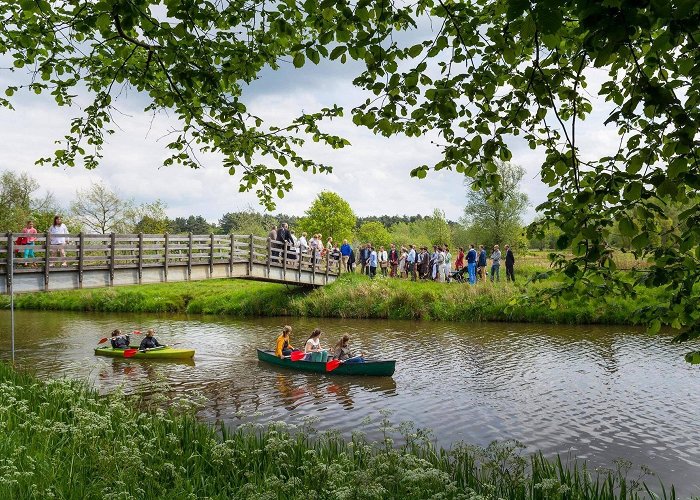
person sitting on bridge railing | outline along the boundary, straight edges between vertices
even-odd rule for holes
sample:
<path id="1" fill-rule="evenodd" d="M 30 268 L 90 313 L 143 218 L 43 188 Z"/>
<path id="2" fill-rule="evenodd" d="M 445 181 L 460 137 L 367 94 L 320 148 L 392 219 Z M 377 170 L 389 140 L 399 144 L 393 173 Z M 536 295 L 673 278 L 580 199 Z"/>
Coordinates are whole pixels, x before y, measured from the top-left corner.
<path id="1" fill-rule="evenodd" d="M 129 349 L 130 339 L 129 334 L 123 335 L 119 329 L 115 329 L 111 335 L 111 342 L 112 348 L 117 349 Z"/>
<path id="2" fill-rule="evenodd" d="M 159 343 L 157 339 L 154 336 L 154 329 L 148 329 L 146 335 L 141 342 L 139 346 L 139 350 L 143 351 L 147 349 L 152 349 L 158 347 L 165 347 Z"/>

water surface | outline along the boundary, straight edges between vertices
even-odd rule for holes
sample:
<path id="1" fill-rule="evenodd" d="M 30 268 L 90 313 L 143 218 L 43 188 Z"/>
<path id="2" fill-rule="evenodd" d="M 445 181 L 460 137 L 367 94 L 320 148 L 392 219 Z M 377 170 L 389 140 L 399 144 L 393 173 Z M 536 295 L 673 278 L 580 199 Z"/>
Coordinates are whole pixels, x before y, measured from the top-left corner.
<path id="1" fill-rule="evenodd" d="M 372 438 L 379 437 L 380 410 L 390 410 L 392 422 L 413 421 L 417 427 L 432 429 L 438 444 L 447 447 L 460 440 L 484 446 L 494 440 L 517 439 L 533 450 L 587 459 L 593 466 L 610 466 L 617 457 L 652 468 L 666 484 L 674 483 L 682 496 L 700 495 L 700 367 L 688 365 L 681 356 L 690 346 L 672 344 L 668 336 L 651 336 L 633 327 L 565 326 L 490 323 L 472 324 L 363 320 L 331 320 L 276 318 L 238 320 L 199 317 L 21 311 L 16 314 L 17 360 L 43 377 L 89 378 L 103 392 L 121 385 L 127 390 L 169 387 L 174 396 L 196 397 L 204 404 L 200 415 L 208 421 L 222 420 L 233 425 L 252 419 L 263 422 L 278 420 L 299 424 L 313 416 L 319 429 L 362 430 Z M 300 346 L 314 327 L 322 326 L 326 344 L 349 332 L 354 344 L 376 357 L 397 359 L 397 371 L 392 378 L 344 377 L 299 373 L 257 362 L 256 347 L 271 348 L 282 324 L 293 324 L 292 344 Z M 196 348 L 194 363 L 174 363 L 94 357 L 95 342 L 117 326 L 123 330 L 155 328 L 160 341 Z M 9 312 L 0 312 L 0 350 L 4 359 L 9 359 Z"/>

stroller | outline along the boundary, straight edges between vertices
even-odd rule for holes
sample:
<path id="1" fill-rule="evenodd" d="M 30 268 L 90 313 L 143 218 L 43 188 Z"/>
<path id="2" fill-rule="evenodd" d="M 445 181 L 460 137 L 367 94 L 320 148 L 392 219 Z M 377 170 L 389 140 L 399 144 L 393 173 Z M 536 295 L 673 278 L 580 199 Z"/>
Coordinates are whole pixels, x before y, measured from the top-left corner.
<path id="1" fill-rule="evenodd" d="M 449 273 L 447 280 L 450 283 L 453 279 L 459 283 L 466 283 L 468 280 L 468 269 L 466 266 L 461 269 L 457 271 L 453 271 Z"/>

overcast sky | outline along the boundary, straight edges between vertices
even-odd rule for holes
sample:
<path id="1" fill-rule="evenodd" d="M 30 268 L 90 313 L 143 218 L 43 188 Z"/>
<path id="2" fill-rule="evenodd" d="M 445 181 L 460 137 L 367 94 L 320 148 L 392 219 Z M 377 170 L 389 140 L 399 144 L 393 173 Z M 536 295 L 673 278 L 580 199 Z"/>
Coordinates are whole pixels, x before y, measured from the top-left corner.
<path id="1" fill-rule="evenodd" d="M 335 167 L 332 175 L 314 174 L 293 171 L 294 189 L 283 199 L 278 201 L 276 211 L 301 216 L 321 190 L 334 191 L 348 201 L 357 215 L 430 214 L 436 207 L 444 210 L 448 219 L 457 220 L 463 213 L 467 192 L 460 174 L 453 172 L 431 172 L 424 180 L 412 179 L 408 172 L 422 164 L 431 165 L 439 159 L 439 150 L 430 143 L 430 137 L 416 138 L 398 137 L 387 139 L 352 125 L 350 109 L 367 97 L 350 83 L 356 68 L 327 63 L 295 70 L 288 65 L 279 72 L 268 72 L 246 92 L 248 111 L 281 125 L 305 111 L 312 112 L 335 103 L 346 108 L 346 116 L 330 125 L 329 130 L 350 140 L 351 146 L 337 151 L 311 142 L 303 151 L 310 158 Z M 201 155 L 204 169 L 194 170 L 181 166 L 163 167 L 162 162 L 168 155 L 164 135 L 177 126 L 177 120 L 164 114 L 154 117 L 143 112 L 145 100 L 133 91 L 118 100 L 117 132 L 106 139 L 103 161 L 98 169 L 40 167 L 33 164 L 37 158 L 49 155 L 56 147 L 54 142 L 68 132 L 70 119 L 81 112 L 76 108 L 59 108 L 48 95 L 16 94 L 12 101 L 16 111 L 0 109 L 0 136 L 3 140 L 0 169 L 29 173 L 41 183 L 42 189 L 51 191 L 62 206 L 67 206 L 77 190 L 95 181 L 103 181 L 120 195 L 140 203 L 161 200 L 167 204 L 169 217 L 200 215 L 215 223 L 223 213 L 251 208 L 263 211 L 254 193 L 239 193 L 239 176 L 231 177 L 216 155 Z M 546 199 L 547 189 L 539 180 L 540 153 L 531 151 L 524 143 L 515 143 L 513 160 L 527 170 L 521 188 L 532 201 L 525 220 L 535 217 L 534 207 Z M 600 115 L 579 129 L 578 144 L 598 153 L 602 147 L 615 147 L 617 136 L 613 129 L 602 129 Z M 0 70 L 0 93 L 7 86 L 26 79 L 26 75 Z M 84 95 L 77 100 L 87 102 Z"/>

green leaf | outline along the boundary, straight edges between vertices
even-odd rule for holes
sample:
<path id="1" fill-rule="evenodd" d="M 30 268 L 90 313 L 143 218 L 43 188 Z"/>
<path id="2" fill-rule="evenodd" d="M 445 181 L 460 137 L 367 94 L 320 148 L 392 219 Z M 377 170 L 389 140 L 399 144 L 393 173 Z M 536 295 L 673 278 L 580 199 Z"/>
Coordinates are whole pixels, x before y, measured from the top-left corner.
<path id="1" fill-rule="evenodd" d="M 633 238 L 631 242 L 632 247 L 639 251 L 643 250 L 644 248 L 648 246 L 650 241 L 649 238 L 649 234 L 646 232 L 642 232 Z"/>
<path id="2" fill-rule="evenodd" d="M 637 234 L 638 229 L 632 219 L 628 217 L 624 217 L 619 220 L 618 227 L 622 235 L 627 237 L 631 237 Z"/>
<path id="3" fill-rule="evenodd" d="M 295 68 L 300 68 L 304 66 L 305 62 L 305 57 L 302 53 L 298 52 L 299 53 L 296 53 L 293 59 L 293 64 Z"/>
<path id="4" fill-rule="evenodd" d="M 330 58 L 331 60 L 335 60 L 346 52 L 347 48 L 345 45 L 339 45 L 332 50 L 330 54 Z"/>
<path id="5" fill-rule="evenodd" d="M 635 201 L 640 199 L 643 187 L 641 183 L 637 181 L 632 181 L 625 189 L 623 195 L 624 199 L 628 201 Z"/>

